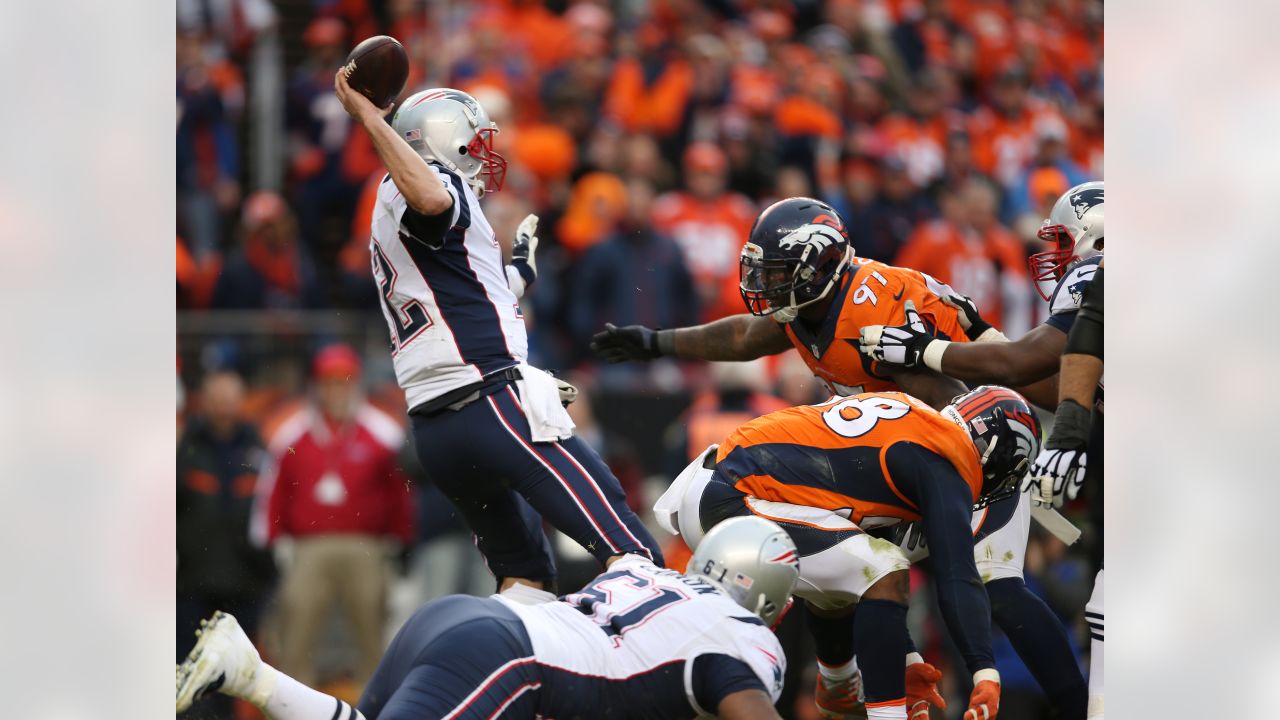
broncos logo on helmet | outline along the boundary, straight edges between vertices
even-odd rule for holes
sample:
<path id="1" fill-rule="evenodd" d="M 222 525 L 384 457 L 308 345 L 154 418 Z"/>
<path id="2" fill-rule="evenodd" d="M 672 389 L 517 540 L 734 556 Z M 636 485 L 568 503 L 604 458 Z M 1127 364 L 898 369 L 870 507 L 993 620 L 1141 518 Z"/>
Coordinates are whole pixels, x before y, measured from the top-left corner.
<path id="1" fill-rule="evenodd" d="M 815 252 L 820 253 L 827 248 L 839 243 L 843 240 L 834 229 L 824 224 L 808 224 L 788 234 L 779 241 L 779 247 L 784 250 L 791 250 L 801 245 L 813 248 Z"/>
<path id="2" fill-rule="evenodd" d="M 1014 493 L 1022 476 L 1032 460 L 1039 454 L 1041 427 L 1038 418 L 1025 399 L 1015 391 L 1000 386 L 982 386 L 957 397 L 941 413 L 967 430 L 980 456 L 984 478 L 982 490 L 975 504 L 975 510 Z"/>
<path id="3" fill-rule="evenodd" d="M 740 292 L 749 311 L 758 316 L 770 315 L 781 324 L 795 320 L 799 309 L 822 299 L 834 288 L 853 255 L 844 224 L 831 206 L 812 198 L 796 197 L 780 201 L 765 209 L 756 220 L 740 257 Z"/>

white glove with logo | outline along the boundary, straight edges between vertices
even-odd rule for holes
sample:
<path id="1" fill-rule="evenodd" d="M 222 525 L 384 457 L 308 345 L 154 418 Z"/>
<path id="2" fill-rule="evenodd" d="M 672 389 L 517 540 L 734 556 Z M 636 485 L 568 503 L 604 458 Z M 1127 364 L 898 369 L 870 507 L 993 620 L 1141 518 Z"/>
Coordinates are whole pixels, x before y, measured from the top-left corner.
<path id="1" fill-rule="evenodd" d="M 937 340 L 930 333 L 916 310 L 913 302 L 909 300 L 904 304 L 906 321 L 905 325 L 893 326 L 871 325 L 863 327 L 860 332 L 860 351 L 878 362 L 910 368 L 919 364 L 927 346 Z"/>
<path id="2" fill-rule="evenodd" d="M 1086 452 L 1091 424 L 1091 411 L 1073 400 L 1067 399 L 1061 402 L 1055 414 L 1054 426 L 1042 450 L 1022 481 L 1021 492 L 1031 491 L 1033 503 L 1049 507 L 1060 507 L 1066 499 L 1075 500 L 1084 481 L 1087 463 Z"/>
<path id="3" fill-rule="evenodd" d="M 1055 449 L 1045 448 L 1040 454 L 1024 479 L 1022 485 L 1022 491 L 1031 491 L 1033 503 L 1049 507 L 1061 507 L 1066 499 L 1075 500 L 1083 483 L 1086 471 L 1087 457 L 1084 449 Z"/>
<path id="4" fill-rule="evenodd" d="M 537 215 L 529 214 L 521 221 L 512 244 L 512 262 L 507 268 L 508 284 L 517 297 L 522 297 L 525 291 L 536 279 L 536 250 L 538 243 L 536 232 L 539 219 Z"/>

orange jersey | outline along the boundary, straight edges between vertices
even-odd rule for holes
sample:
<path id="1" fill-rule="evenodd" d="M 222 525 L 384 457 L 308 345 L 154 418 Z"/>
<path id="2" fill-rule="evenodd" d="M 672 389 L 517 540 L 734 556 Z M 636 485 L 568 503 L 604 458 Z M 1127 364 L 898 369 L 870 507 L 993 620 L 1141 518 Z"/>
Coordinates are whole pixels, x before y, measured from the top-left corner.
<path id="1" fill-rule="evenodd" d="M 901 443 L 912 443 L 947 460 L 956 471 L 957 481 L 966 482 L 975 500 L 981 491 L 983 479 L 979 455 L 967 431 L 922 402 L 901 392 L 882 392 L 836 398 L 819 405 L 794 407 L 768 414 L 738 427 L 717 450 L 717 471 L 733 482 L 739 491 L 759 499 L 849 513 L 849 519 L 863 529 L 921 519 L 917 504 L 895 474 L 910 470 L 885 459 L 891 447 Z"/>
<path id="2" fill-rule="evenodd" d="M 968 339 L 958 320 L 958 310 L 941 302 L 939 295 L 949 293 L 951 289 L 917 270 L 892 266 L 865 258 L 855 258 L 836 292 L 835 301 L 821 327 L 811 334 L 799 320 L 784 325 L 785 332 L 815 376 L 823 380 L 834 394 L 847 395 L 863 392 L 898 390 L 897 386 L 888 376 L 877 373 L 876 364 L 858 351 L 861 328 L 866 325 L 900 325 L 905 323 L 905 302 L 911 299 L 922 318 L 933 326 L 939 338 L 966 343 Z"/>

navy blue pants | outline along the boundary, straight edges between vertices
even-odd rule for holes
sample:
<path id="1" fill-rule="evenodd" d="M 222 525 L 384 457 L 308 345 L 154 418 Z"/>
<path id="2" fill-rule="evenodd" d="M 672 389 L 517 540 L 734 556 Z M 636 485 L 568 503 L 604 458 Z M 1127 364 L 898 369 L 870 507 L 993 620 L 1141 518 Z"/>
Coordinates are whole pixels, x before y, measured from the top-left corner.
<path id="1" fill-rule="evenodd" d="M 494 718 L 532 718 L 537 711 L 539 678 L 531 642 L 519 618 L 498 600 L 453 594 L 422 605 L 398 632 L 367 685 L 357 707 L 368 720 L 488 720 Z"/>
<path id="2" fill-rule="evenodd" d="M 635 553 L 652 558 L 660 566 L 663 561 L 656 542 L 627 504 L 618 480 L 591 447 L 576 437 L 552 443 L 534 443 L 514 386 L 508 383 L 457 411 L 446 410 L 429 417 L 411 415 L 417 454 L 427 473 L 457 507 L 476 536 L 476 545 L 497 577 L 553 578 L 556 572 L 550 545 L 541 528 L 541 517 L 584 547 L 601 563 L 618 553 Z"/>

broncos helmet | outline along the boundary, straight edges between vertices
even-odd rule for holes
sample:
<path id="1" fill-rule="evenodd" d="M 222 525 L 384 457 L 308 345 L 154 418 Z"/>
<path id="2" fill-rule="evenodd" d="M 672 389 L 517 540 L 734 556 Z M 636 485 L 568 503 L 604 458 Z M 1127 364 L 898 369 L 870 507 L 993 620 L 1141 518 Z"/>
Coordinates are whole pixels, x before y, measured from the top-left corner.
<path id="1" fill-rule="evenodd" d="M 489 191 L 500 191 L 506 175 L 506 160 L 493 150 L 493 135 L 498 132 L 497 124 L 491 121 L 487 113 L 471 95 L 451 88 L 434 88 L 417 92 L 404 101 L 393 117 L 392 128 L 424 159 L 437 162 L 462 176 L 472 188 L 478 197 Z"/>
<path id="2" fill-rule="evenodd" d="M 853 254 L 844 222 L 830 205 L 808 197 L 793 197 L 775 203 L 764 210 L 755 221 L 740 256 L 740 292 L 749 311 L 758 316 L 772 315 L 778 323 L 788 323 L 796 319 L 799 309 L 825 297 L 837 283 Z"/>
<path id="3" fill-rule="evenodd" d="M 1045 281 L 1058 282 L 1072 262 L 1092 256 L 1102 251 L 1104 224 L 1104 193 L 1102 181 L 1091 181 L 1072 187 L 1058 199 L 1037 235 L 1039 239 L 1052 244 L 1052 249 L 1031 255 L 1028 262 L 1037 291 L 1048 301 L 1049 295 L 1044 286 Z"/>
<path id="4" fill-rule="evenodd" d="M 1000 386 L 982 386 L 955 398 L 941 411 L 943 415 L 967 430 L 979 454 L 983 471 L 982 490 L 975 502 L 974 509 L 979 509 L 1015 493 L 1022 477 L 1032 461 L 1039 454 L 1041 427 L 1038 417 L 1023 397 L 1015 391 Z"/>
<path id="5" fill-rule="evenodd" d="M 722 590 L 739 605 L 755 614 L 772 627 L 787 608 L 799 575 L 799 556 L 795 543 L 779 525 L 760 516 L 750 515 L 725 520 L 709 530 L 699 543 L 688 564 L 686 574 L 699 577 Z"/>

